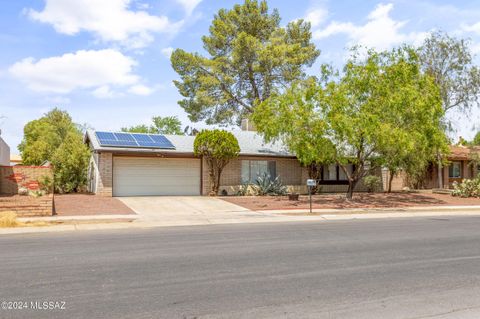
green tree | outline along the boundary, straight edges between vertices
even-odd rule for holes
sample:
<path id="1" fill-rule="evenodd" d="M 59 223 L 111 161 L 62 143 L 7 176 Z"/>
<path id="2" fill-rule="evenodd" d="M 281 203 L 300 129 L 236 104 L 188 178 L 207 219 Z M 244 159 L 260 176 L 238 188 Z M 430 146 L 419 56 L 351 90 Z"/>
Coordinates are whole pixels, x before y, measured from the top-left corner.
<path id="1" fill-rule="evenodd" d="M 354 50 L 342 73 L 332 71 L 332 68 L 324 67 L 319 81 L 293 86 L 283 94 L 277 94 L 258 106 L 252 118 L 267 140 L 282 139 L 304 164 L 332 162 L 339 165 L 347 177 L 349 184 L 346 198 L 351 199 L 356 186 L 362 178 L 372 173 L 382 165 L 402 165 L 391 161 L 396 153 L 402 156 L 403 148 L 407 146 L 409 150 L 419 145 L 418 138 L 430 134 L 436 135 L 425 139 L 432 143 L 442 141 L 442 133 L 433 129 L 443 114 L 439 100 L 438 89 L 430 78 L 422 75 L 418 68 L 413 50 L 406 48 L 392 51 L 379 53 L 371 50 L 364 55 L 358 55 L 359 50 Z"/>
<path id="2" fill-rule="evenodd" d="M 181 135 L 185 135 L 181 127 L 182 125 L 181 121 L 176 116 L 172 116 L 164 117 L 157 116 L 152 118 L 153 123 L 149 126 L 144 124 L 121 128 L 121 131 L 126 132 L 138 133 L 157 134 L 164 134 Z"/>
<path id="3" fill-rule="evenodd" d="M 312 79 L 307 81 L 294 83 L 282 94 L 275 94 L 269 99 L 260 105 L 258 107 L 251 117 L 255 123 L 257 130 L 263 134 L 266 141 L 281 140 L 288 148 L 308 170 L 309 178 L 316 179 L 320 179 L 321 169 L 322 165 L 334 162 L 335 147 L 327 136 L 326 110 L 320 100 L 318 84 Z M 316 192 L 317 188 L 311 191 Z"/>
<path id="4" fill-rule="evenodd" d="M 471 144 L 476 146 L 480 146 L 480 132 L 477 132 L 472 141 Z"/>
<path id="5" fill-rule="evenodd" d="M 87 181 L 87 168 L 89 164 L 90 152 L 81 135 L 74 131 L 70 131 L 67 135 L 63 142 L 55 152 L 51 160 L 54 170 L 54 179 L 55 191 L 63 193 L 67 193 L 80 191 Z"/>
<path id="6" fill-rule="evenodd" d="M 468 40 L 454 38 L 443 32 L 432 32 L 419 49 L 420 59 L 424 72 L 432 76 L 436 84 L 439 88 L 442 102 L 442 106 L 445 113 L 442 123 L 442 128 L 446 131 L 451 130 L 452 126 L 447 117 L 449 111 L 456 110 L 464 112 L 468 112 L 474 105 L 479 106 L 480 88 L 480 70 L 474 63 Z M 439 183 L 439 188 L 443 188 L 443 177 L 442 170 L 444 159 L 441 155 L 441 151 L 437 155 Z"/>
<path id="7" fill-rule="evenodd" d="M 180 76 L 180 80 L 174 82 L 181 95 L 186 97 L 178 103 L 189 115 L 190 119 L 195 122 L 205 120 L 207 124 L 239 124 L 242 119 L 253 113 L 256 104 L 286 87 L 292 82 L 306 77 L 303 69 L 312 65 L 320 53 L 311 41 L 310 23 L 300 20 L 288 23 L 286 27 L 280 27 L 280 15 L 276 9 L 270 13 L 266 1 L 247 0 L 242 4 L 237 4 L 230 10 L 222 9 L 215 15 L 209 30 L 209 35 L 202 38 L 207 57 L 203 56 L 198 53 L 189 53 L 181 49 L 175 50 L 171 56 L 171 62 L 174 69 Z"/>
<path id="8" fill-rule="evenodd" d="M 62 192 L 78 191 L 86 183 L 86 172 L 88 165 L 88 160 L 90 153 L 88 148 L 83 142 L 83 138 L 82 134 L 67 112 L 55 108 L 39 119 L 27 123 L 24 128 L 24 137 L 19 147 L 22 157 L 22 161 L 24 165 L 40 165 L 46 161 L 50 161 L 53 165 L 56 190 Z"/>
<path id="9" fill-rule="evenodd" d="M 240 149 L 238 142 L 234 135 L 230 132 L 223 130 L 213 129 L 215 130 L 203 130 L 197 134 L 194 143 L 194 152 L 195 156 L 200 156 L 205 159 L 207 165 L 209 170 L 209 180 L 211 187 L 210 195 L 215 197 L 218 193 L 221 174 L 224 168 L 229 162 L 231 159 L 235 158 L 239 155 Z"/>

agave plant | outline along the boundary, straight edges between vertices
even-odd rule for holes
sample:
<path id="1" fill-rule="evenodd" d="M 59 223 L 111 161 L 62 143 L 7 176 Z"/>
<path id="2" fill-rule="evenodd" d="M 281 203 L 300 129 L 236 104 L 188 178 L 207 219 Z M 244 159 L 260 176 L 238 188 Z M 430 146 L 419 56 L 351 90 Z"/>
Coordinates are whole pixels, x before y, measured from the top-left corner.
<path id="1" fill-rule="evenodd" d="M 269 174 L 265 173 L 257 177 L 255 181 L 254 187 L 256 194 L 260 196 L 271 195 L 285 195 L 287 192 L 287 187 L 284 185 L 282 183 L 278 176 L 272 180 Z"/>

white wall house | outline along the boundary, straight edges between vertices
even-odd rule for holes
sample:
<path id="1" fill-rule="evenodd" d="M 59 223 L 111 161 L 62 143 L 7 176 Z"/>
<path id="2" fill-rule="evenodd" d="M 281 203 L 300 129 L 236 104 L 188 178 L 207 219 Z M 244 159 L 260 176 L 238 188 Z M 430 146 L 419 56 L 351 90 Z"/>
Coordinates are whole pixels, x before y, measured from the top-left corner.
<path id="1" fill-rule="evenodd" d="M 0 137 L 0 166 L 10 166 L 10 148 L 6 142 Z"/>

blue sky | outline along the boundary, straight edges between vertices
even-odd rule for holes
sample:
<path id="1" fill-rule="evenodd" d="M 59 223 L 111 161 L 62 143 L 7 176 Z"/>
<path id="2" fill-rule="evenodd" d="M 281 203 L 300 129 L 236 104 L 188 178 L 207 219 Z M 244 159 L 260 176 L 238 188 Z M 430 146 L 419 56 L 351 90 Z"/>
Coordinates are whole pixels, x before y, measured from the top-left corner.
<path id="1" fill-rule="evenodd" d="M 181 98 L 171 81 L 178 77 L 170 66 L 169 54 L 173 48 L 202 52 L 201 36 L 207 34 L 212 17 L 221 7 L 230 8 L 239 1 L 191 0 L 51 0 L 22 1 L 0 0 L 0 114 L 6 117 L 0 121 L 3 138 L 11 145 L 12 153 L 17 153 L 16 147 L 22 138 L 24 124 L 57 106 L 68 111 L 77 123 L 87 123 L 95 129 L 116 130 L 124 126 L 149 122 L 152 116 L 177 115 L 185 125 L 189 125 L 188 117 L 176 103 Z M 317 73 L 319 63 L 330 62 L 340 66 L 347 54 L 346 48 L 358 43 L 379 49 L 386 49 L 404 42 L 415 44 L 421 43 L 427 32 L 438 29 L 446 31 L 453 35 L 471 39 L 472 51 L 477 54 L 476 62 L 480 64 L 480 0 L 421 1 L 406 0 L 384 1 L 314 1 L 304 0 L 288 1 L 270 0 L 269 7 L 279 9 L 283 25 L 294 19 L 303 18 L 311 20 L 314 42 L 323 53 L 308 73 Z M 480 119 L 480 113 L 476 108 L 470 115 L 449 114 L 456 126 L 456 135 L 472 138 Z M 193 124 L 199 128 L 203 124 Z"/>

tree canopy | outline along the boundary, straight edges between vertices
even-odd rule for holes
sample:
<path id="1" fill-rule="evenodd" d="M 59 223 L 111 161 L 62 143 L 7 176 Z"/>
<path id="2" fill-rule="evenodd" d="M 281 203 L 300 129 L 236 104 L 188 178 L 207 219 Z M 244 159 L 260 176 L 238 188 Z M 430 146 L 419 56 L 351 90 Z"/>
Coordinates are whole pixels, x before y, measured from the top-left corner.
<path id="1" fill-rule="evenodd" d="M 180 120 L 176 116 L 172 116 L 164 117 L 157 116 L 152 118 L 152 124 L 150 125 L 142 124 L 129 127 L 125 127 L 121 128 L 121 131 L 126 132 L 138 133 L 155 134 L 162 134 L 183 135 L 184 133 L 182 130 L 182 124 Z"/>
<path id="2" fill-rule="evenodd" d="M 241 119 L 253 113 L 257 103 L 265 100 L 273 94 L 281 91 L 294 81 L 305 78 L 304 68 L 312 65 L 320 53 L 311 41 L 310 23 L 300 20 L 291 22 L 285 27 L 280 27 L 280 16 L 277 10 L 269 11 L 266 1 L 247 0 L 242 4 L 237 4 L 230 10 L 222 9 L 215 15 L 209 30 L 209 35 L 201 37 L 208 57 L 196 52 L 190 53 L 178 48 L 171 54 L 171 62 L 174 69 L 180 76 L 180 80 L 174 82 L 184 99 L 178 103 L 188 113 L 191 120 L 195 122 L 205 120 L 207 124 L 240 124 Z"/>
<path id="3" fill-rule="evenodd" d="M 351 198 L 354 189 L 359 180 L 382 165 L 392 168 L 403 165 L 409 154 L 425 151 L 425 160 L 432 152 L 432 146 L 445 149 L 445 140 L 438 124 L 443 114 L 438 90 L 432 79 L 420 72 L 417 56 L 412 48 L 405 47 L 388 52 L 368 51 L 365 56 L 354 49 L 352 56 L 347 62 L 342 72 L 334 72 L 332 67 L 323 66 L 320 80 L 303 82 L 294 85 L 283 94 L 276 94 L 258 106 L 252 117 L 258 130 L 262 132 L 267 140 L 282 139 L 303 164 L 308 165 L 312 163 L 336 163 L 341 167 L 349 182 L 348 198 Z M 396 162 L 397 158 L 402 158 L 402 162 Z M 422 158 L 416 158 L 423 163 Z"/>
<path id="4" fill-rule="evenodd" d="M 433 78 L 435 83 L 438 87 L 444 112 L 441 124 L 442 129 L 447 132 L 452 130 L 452 124 L 446 116 L 448 111 L 455 110 L 465 113 L 469 112 L 473 106 L 479 106 L 480 88 L 480 71 L 478 67 L 474 65 L 471 51 L 469 47 L 469 42 L 463 39 L 459 39 L 452 37 L 445 33 L 439 31 L 432 32 L 419 49 L 419 53 L 422 69 Z M 442 168 L 445 161 L 439 150 L 437 153 L 437 163 L 438 187 L 443 189 L 443 172 Z"/>
<path id="5" fill-rule="evenodd" d="M 229 162 L 232 159 L 239 155 L 240 149 L 238 142 L 235 136 L 230 132 L 223 130 L 213 129 L 215 130 L 203 130 L 197 134 L 194 143 L 194 152 L 195 156 L 202 156 L 205 160 L 209 169 L 209 179 L 211 187 L 210 195 L 217 195 L 219 188 L 221 174 L 224 168 Z"/>
<path id="6" fill-rule="evenodd" d="M 19 147 L 24 165 L 41 165 L 46 161 L 50 161 L 54 169 L 54 178 L 56 191 L 65 192 L 77 191 L 86 184 L 86 176 L 90 152 L 87 146 L 83 142 L 83 136 L 77 125 L 73 122 L 70 116 L 67 112 L 55 108 L 39 119 L 27 123 L 24 128 L 24 137 Z"/>

